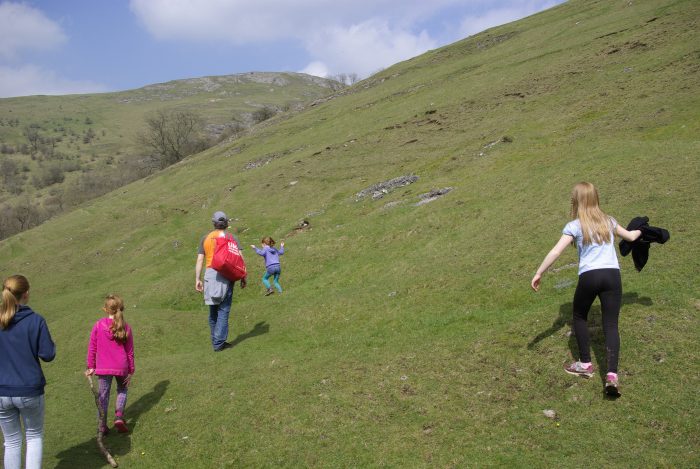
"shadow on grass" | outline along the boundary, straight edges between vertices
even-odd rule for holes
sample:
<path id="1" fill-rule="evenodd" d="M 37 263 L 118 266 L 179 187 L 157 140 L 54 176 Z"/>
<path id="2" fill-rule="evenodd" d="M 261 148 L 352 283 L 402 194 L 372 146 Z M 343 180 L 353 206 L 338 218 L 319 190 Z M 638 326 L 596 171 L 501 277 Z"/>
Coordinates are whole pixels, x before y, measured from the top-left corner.
<path id="1" fill-rule="evenodd" d="M 601 307 L 597 304 L 591 307 L 588 317 L 588 326 L 590 333 L 590 344 L 592 355 L 596 362 L 597 369 L 601 379 L 604 383 L 607 370 L 607 357 L 604 334 L 602 326 Z M 540 341 L 554 334 L 565 326 L 571 330 L 568 343 L 572 358 L 580 357 L 576 338 L 571 329 L 573 312 L 573 302 L 568 302 L 561 305 L 559 309 L 559 315 L 550 327 L 533 338 L 528 345 L 528 349 L 533 350 Z M 636 291 L 622 294 L 622 305 L 631 304 L 639 304 L 645 306 L 651 306 L 653 303 L 649 297 L 640 297 Z M 610 400 L 615 400 L 615 397 L 605 396 L 604 393 L 604 398 Z"/>
<path id="2" fill-rule="evenodd" d="M 540 342 L 546 338 L 551 336 L 564 327 L 567 326 L 571 329 L 573 310 L 573 302 L 568 302 L 561 305 L 559 309 L 559 315 L 548 329 L 544 330 L 529 342 L 527 348 L 531 350 Z M 622 305 L 631 304 L 638 304 L 646 306 L 650 306 L 654 304 L 649 297 L 640 297 L 636 291 L 622 294 Z M 600 328 L 601 323 L 601 310 L 599 305 L 594 305 L 589 312 L 589 328 L 593 329 L 596 327 Z M 570 337 L 573 341 L 573 348 L 571 339 L 570 346 L 573 356 L 577 356 L 578 352 L 573 332 Z M 602 328 L 595 335 L 602 337 Z M 590 339 L 594 340 L 593 333 Z"/>
<path id="3" fill-rule="evenodd" d="M 235 346 L 247 339 L 258 336 L 269 332 L 270 326 L 264 321 L 256 323 L 254 327 L 250 331 L 246 333 L 240 334 L 231 342 L 231 347 Z"/>
<path id="4" fill-rule="evenodd" d="M 127 454 L 131 451 L 131 443 L 130 438 L 131 434 L 137 427 L 140 416 L 149 410 L 161 400 L 170 382 L 168 379 L 156 384 L 152 391 L 142 396 L 138 400 L 127 407 L 125 415 L 130 432 L 125 434 L 119 434 L 113 427 L 108 435 L 104 439 L 105 445 L 116 459 Z M 97 447 L 96 437 L 93 437 L 77 445 L 63 451 L 57 455 L 59 461 L 55 468 L 60 469 L 72 469 L 82 467 L 100 467 L 109 465 Z"/>

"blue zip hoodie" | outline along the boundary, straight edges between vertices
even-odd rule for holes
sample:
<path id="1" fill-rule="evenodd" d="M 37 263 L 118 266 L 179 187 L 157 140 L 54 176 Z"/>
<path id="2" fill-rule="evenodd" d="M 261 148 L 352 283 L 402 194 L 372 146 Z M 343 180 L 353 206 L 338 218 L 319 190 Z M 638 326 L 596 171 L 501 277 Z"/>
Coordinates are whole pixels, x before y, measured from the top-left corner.
<path id="1" fill-rule="evenodd" d="M 0 396 L 19 397 L 28 397 L 39 396 L 43 394 L 46 381 L 39 362 L 39 358 L 46 362 L 51 362 L 54 358 L 57 351 L 44 318 L 25 305 L 20 305 L 15 315 L 6 329 L 0 329 Z"/>

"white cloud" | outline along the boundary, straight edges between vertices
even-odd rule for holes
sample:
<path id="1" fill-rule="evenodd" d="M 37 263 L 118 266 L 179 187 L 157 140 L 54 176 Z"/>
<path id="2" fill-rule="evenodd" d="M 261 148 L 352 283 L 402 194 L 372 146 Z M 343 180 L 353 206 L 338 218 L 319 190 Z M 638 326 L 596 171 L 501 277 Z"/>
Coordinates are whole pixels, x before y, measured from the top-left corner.
<path id="1" fill-rule="evenodd" d="M 183 41 L 220 42 L 237 45 L 257 45 L 262 42 L 286 41 L 305 50 L 308 65 L 302 71 L 319 76 L 340 73 L 356 73 L 361 77 L 444 44 L 490 27 L 517 19 L 558 3 L 564 0 L 405 0 L 398 2 L 394 0 L 272 0 L 261 1 L 241 0 L 130 0 L 130 9 L 152 35 L 160 40 Z M 460 24 L 459 19 L 466 12 L 474 12 Z M 430 24 L 432 29 L 428 32 L 421 24 Z"/>
<path id="2" fill-rule="evenodd" d="M 328 77 L 330 74 L 329 70 L 326 64 L 320 61 L 314 61 L 310 63 L 302 70 L 300 72 L 315 76 L 322 77 Z"/>
<path id="3" fill-rule="evenodd" d="M 49 50 L 59 46 L 66 42 L 67 38 L 60 26 L 48 18 L 39 10 L 22 3 L 5 2 L 0 4 L 0 59 L 14 59 L 21 50 Z"/>
<path id="4" fill-rule="evenodd" d="M 481 14 L 468 16 L 462 19 L 460 27 L 460 34 L 465 37 L 475 34 L 491 27 L 508 23 L 525 17 L 553 6 L 561 2 L 562 0 L 543 1 L 515 2 L 511 2 L 513 6 L 505 6 L 487 10 Z"/>
<path id="5" fill-rule="evenodd" d="M 331 73 L 356 73 L 361 77 L 365 77 L 378 70 L 420 54 L 435 47 L 436 43 L 425 31 L 415 34 L 408 31 L 393 29 L 385 21 L 377 20 L 371 20 L 345 28 L 341 27 L 330 27 L 319 32 L 307 41 L 307 48 L 312 56 L 322 62 Z"/>
<path id="6" fill-rule="evenodd" d="M 17 67 L 0 66 L 0 98 L 4 97 L 25 96 L 42 94 L 49 95 L 58 95 L 82 93 L 94 93 L 107 91 L 106 86 L 87 81 L 71 81 L 60 77 L 54 72 L 42 69 L 34 65 L 24 65 Z"/>
<path id="7" fill-rule="evenodd" d="M 299 8 L 293 3 L 282 0 L 262 2 L 255 2 L 240 0 L 130 0 L 130 6 L 132 11 L 139 19 L 150 33 L 157 38 L 173 40 L 222 41 L 238 44 L 261 41 L 271 41 L 296 35 L 298 28 L 314 23 L 314 15 L 305 18 L 300 13 L 305 12 L 304 5 Z M 306 1 L 308 7 L 315 3 L 322 4 L 322 0 Z"/>
<path id="8" fill-rule="evenodd" d="M 212 41 L 223 40 L 236 44 L 243 44 L 260 41 L 272 41 L 289 38 L 302 39 L 307 37 L 309 33 L 329 25 L 347 25 L 360 23 L 370 18 L 391 18 L 393 23 L 402 26 L 434 13 L 447 5 L 464 3 L 466 0 L 405 0 L 398 6 L 396 0 L 270 0 L 262 1 L 240 0 L 130 0 L 130 8 L 151 34 L 159 39 Z M 468 3 L 478 3 L 485 0 L 467 0 Z"/>

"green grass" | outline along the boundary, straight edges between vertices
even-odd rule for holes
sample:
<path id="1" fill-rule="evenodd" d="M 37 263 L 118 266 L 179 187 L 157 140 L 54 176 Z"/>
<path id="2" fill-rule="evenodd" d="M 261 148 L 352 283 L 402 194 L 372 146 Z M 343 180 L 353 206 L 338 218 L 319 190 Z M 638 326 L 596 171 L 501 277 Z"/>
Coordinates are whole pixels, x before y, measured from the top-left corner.
<path id="1" fill-rule="evenodd" d="M 126 317 L 135 332 L 137 369 L 126 412 L 134 432 L 106 439 L 123 467 L 471 467 L 475 466 L 574 467 L 614 464 L 621 467 L 698 467 L 698 250 L 692 234 L 698 230 L 699 134 L 697 1 L 632 2 L 575 1 L 401 63 L 292 118 L 260 127 L 255 134 L 183 161 L 163 173 L 132 184 L 61 217 L 0 243 L 3 275 L 22 271 L 32 282 L 32 306 L 46 317 L 59 349 L 56 362 L 43 366 L 47 377 L 46 467 L 101 467 L 94 440 L 94 406 L 82 374 L 88 333 L 107 292 L 119 292 L 127 301 Z M 598 185 L 604 209 L 624 223 L 640 214 L 672 232 L 669 244 L 652 247 L 650 263 L 638 274 L 629 258 L 621 258 L 623 281 L 621 376 L 623 397 L 615 402 L 603 399 L 601 375 L 586 381 L 567 376 L 560 368 L 577 348 L 567 334 L 577 254 L 569 249 L 546 277 L 539 295 L 528 290 L 531 276 L 567 221 L 569 191 L 581 179 Z M 210 351 L 205 308 L 192 287 L 196 245 L 217 208 L 231 215 L 244 247 L 267 235 L 286 240 L 281 295 L 262 297 L 262 261 L 247 250 L 251 279 L 249 289 L 235 291 L 230 336 L 237 346 L 219 355 Z M 375 200 L 355 196 L 369 185 L 406 174 L 418 175 L 418 181 Z M 595 367 L 605 368 L 598 305 L 591 310 Z M 454 190 L 434 202 L 417 207 L 418 195 L 443 186 Z M 246 164 L 269 154 L 278 156 L 265 166 L 245 171 Z M 557 421 L 542 415 L 547 408 L 557 411 Z M 295 229 L 303 218 L 311 223 L 305 231 Z M 488 146 L 508 135 L 513 141 Z"/>

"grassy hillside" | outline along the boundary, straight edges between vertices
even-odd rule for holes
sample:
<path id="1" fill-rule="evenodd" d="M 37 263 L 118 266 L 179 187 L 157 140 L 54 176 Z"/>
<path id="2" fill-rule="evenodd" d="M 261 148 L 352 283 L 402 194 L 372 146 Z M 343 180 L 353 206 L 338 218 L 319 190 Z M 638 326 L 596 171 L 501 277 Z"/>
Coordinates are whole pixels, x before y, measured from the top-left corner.
<path id="1" fill-rule="evenodd" d="M 261 119 L 257 114 L 264 109 L 270 114 L 285 111 L 297 111 L 317 98 L 328 95 L 335 82 L 303 74 L 254 72 L 242 74 L 172 81 L 121 92 L 83 95 L 55 96 L 36 96 L 0 99 L 0 223 L 0 239 L 40 224 L 43 220 L 144 176 L 155 169 L 149 159 L 152 150 L 138 140 L 138 135 L 148 133 L 147 119 L 159 112 L 193 113 L 201 118 L 201 128 L 197 128 L 197 140 L 205 147 L 240 133 Z M 14 212 L 20 212 L 28 221 L 16 222 Z"/>
<path id="2" fill-rule="evenodd" d="M 119 292 L 127 301 L 126 317 L 135 331 L 137 369 L 126 410 L 133 433 L 106 438 L 123 467 L 474 467 L 479 466 L 566 467 L 613 465 L 621 467 L 698 467 L 699 248 L 691 233 L 698 232 L 700 124 L 698 24 L 700 4 L 690 0 L 661 0 L 642 2 L 572 1 L 537 15 L 486 32 L 397 65 L 292 118 L 268 124 L 252 135 L 183 161 L 156 176 L 132 184 L 42 226 L 0 242 L 1 274 L 25 273 L 33 284 L 31 305 L 46 317 L 58 346 L 58 359 L 44 367 L 47 378 L 46 467 L 99 467 L 103 463 L 95 447 L 93 401 L 82 375 L 87 337 L 107 292 Z M 532 274 L 567 222 L 569 191 L 580 179 L 594 182 L 601 191 L 603 208 L 624 223 L 638 214 L 671 231 L 671 242 L 651 249 L 650 263 L 638 274 L 629 258 L 621 258 L 624 294 L 621 316 L 621 399 L 609 402 L 602 397 L 602 375 L 586 381 L 566 375 L 561 368 L 577 345 L 567 334 L 576 274 L 573 248 L 547 274 L 538 295 L 528 289 Z M 230 336 L 235 348 L 216 354 L 210 350 L 205 307 L 193 287 L 196 246 L 214 209 L 235 217 L 234 228 L 245 247 L 267 234 L 287 242 L 282 267 L 283 295 L 263 297 L 261 260 L 248 249 L 250 288 L 235 291 Z M 419 179 L 376 198 L 357 194 L 378 183 L 411 174 Z M 598 304 L 591 310 L 595 367 L 605 369 Z M 436 200 L 418 205 L 423 193 L 452 188 Z M 545 417 L 543 410 L 555 410 L 556 420 Z"/>

